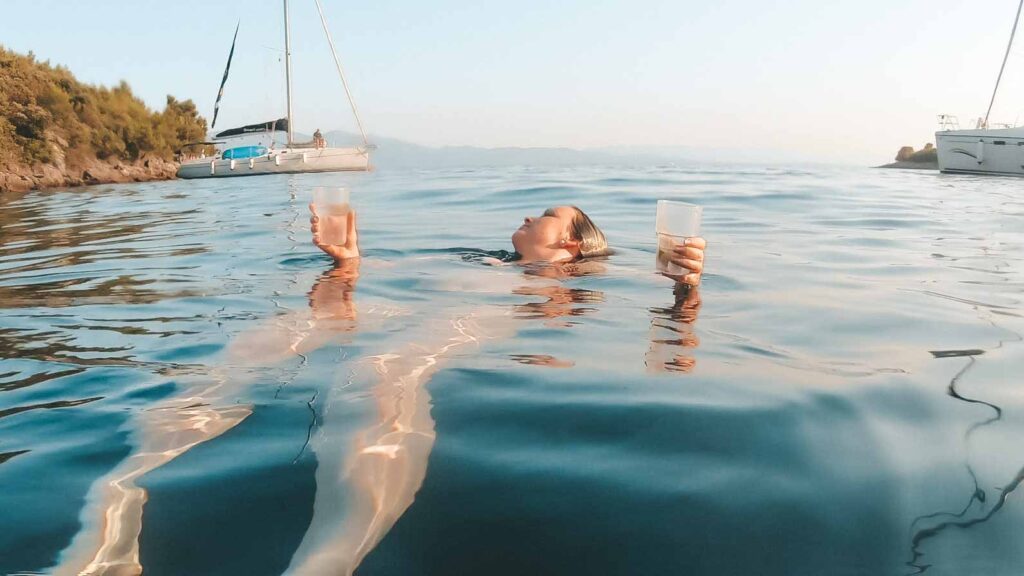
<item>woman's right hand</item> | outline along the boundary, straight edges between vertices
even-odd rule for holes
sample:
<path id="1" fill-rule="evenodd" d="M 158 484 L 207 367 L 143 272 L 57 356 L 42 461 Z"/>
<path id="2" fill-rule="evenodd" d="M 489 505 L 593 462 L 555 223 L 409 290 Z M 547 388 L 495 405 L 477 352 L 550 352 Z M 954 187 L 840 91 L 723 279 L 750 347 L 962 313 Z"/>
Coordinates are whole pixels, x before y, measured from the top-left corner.
<path id="1" fill-rule="evenodd" d="M 354 210 L 350 210 L 347 216 L 347 231 L 345 245 L 334 245 L 326 244 L 322 241 L 319 224 L 319 217 L 316 212 L 314 204 L 310 203 L 309 208 L 311 214 L 310 223 L 310 227 L 313 237 L 313 244 L 329 255 L 337 261 L 340 261 L 351 258 L 359 258 L 360 254 L 358 246 L 357 218 Z"/>
<path id="2" fill-rule="evenodd" d="M 706 246 L 705 238 L 699 237 L 691 237 L 686 239 L 684 244 L 676 246 L 670 261 L 688 271 L 683 276 L 670 276 L 680 282 L 693 286 L 699 285 L 704 267 L 704 250 Z"/>

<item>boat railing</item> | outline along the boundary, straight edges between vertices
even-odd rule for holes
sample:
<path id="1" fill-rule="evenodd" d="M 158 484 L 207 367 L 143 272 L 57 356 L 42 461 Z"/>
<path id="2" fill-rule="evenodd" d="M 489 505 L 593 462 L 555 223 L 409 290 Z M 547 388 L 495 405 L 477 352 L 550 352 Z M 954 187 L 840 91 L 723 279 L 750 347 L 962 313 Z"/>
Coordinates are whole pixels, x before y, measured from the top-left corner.
<path id="1" fill-rule="evenodd" d="M 947 114 L 938 114 L 939 131 L 959 130 L 960 128 L 958 119 L 956 116 Z"/>

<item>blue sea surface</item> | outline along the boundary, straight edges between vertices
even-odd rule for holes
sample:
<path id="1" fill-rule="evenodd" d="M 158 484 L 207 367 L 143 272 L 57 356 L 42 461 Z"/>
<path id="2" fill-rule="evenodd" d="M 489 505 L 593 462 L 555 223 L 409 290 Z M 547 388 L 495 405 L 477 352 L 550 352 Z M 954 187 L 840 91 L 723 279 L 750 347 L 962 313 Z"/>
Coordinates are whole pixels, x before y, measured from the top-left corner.
<path id="1" fill-rule="evenodd" d="M 0 195 L 0 574 L 507 574 L 1014 575 L 1024 573 L 1024 392 L 1024 201 L 1020 180 L 872 169 L 722 165 L 411 170 L 126 184 Z M 507 248 L 522 218 L 565 203 L 581 206 L 605 232 L 616 254 L 569 270 L 484 265 L 466 254 Z M 702 204 L 707 267 L 700 289 L 689 293 L 655 272 L 654 214 L 658 198 Z M 362 261 L 337 266 L 311 243 L 307 208 L 314 186 L 348 186 L 358 215 Z"/>

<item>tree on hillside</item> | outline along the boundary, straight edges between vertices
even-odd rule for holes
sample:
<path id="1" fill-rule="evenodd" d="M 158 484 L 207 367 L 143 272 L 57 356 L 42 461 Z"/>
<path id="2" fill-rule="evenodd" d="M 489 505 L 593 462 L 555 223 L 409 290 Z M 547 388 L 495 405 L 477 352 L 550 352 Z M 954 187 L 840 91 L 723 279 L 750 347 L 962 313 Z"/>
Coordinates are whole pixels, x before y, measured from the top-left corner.
<path id="1" fill-rule="evenodd" d="M 42 164 L 54 162 L 60 154 L 68 164 L 93 158 L 135 161 L 147 156 L 156 156 L 169 160 L 183 144 L 204 140 L 207 124 L 190 100 L 180 101 L 169 95 L 163 112 L 150 111 L 124 81 L 111 88 L 83 84 L 76 79 L 67 68 L 37 61 L 32 53 L 23 56 L 0 47 L 0 163 L 8 162 Z"/>

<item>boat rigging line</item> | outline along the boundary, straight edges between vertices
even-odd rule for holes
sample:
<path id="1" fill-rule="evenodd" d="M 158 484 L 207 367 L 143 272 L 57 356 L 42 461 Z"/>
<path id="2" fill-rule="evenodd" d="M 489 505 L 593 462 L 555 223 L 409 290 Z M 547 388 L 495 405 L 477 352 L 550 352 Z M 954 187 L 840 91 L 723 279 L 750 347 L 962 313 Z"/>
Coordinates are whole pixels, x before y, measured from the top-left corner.
<path id="1" fill-rule="evenodd" d="M 996 95 L 1010 52 L 1019 21 L 1022 7 L 1024 7 L 1024 0 L 1021 0 L 1019 4 L 1008 44 L 997 79 L 984 120 L 984 128 L 988 128 L 988 122 L 990 113 L 993 106 Z M 319 6 L 319 0 L 317 1 Z"/>
<path id="2" fill-rule="evenodd" d="M 320 0 L 315 0 L 316 4 L 326 37 L 330 46 L 335 64 L 354 115 L 364 146 L 368 146 L 368 141 L 353 98 L 348 85 L 325 18 Z M 1023 4 L 1024 0 L 1021 0 Z"/>

